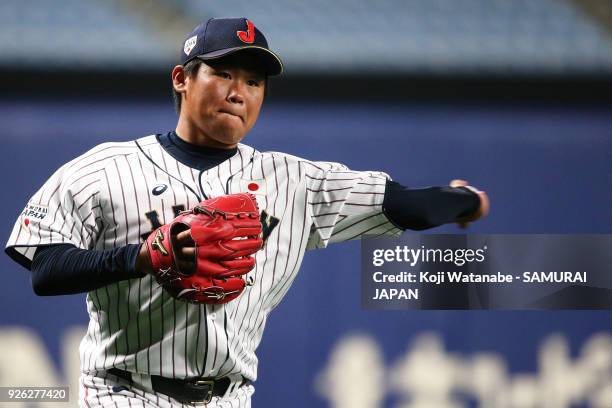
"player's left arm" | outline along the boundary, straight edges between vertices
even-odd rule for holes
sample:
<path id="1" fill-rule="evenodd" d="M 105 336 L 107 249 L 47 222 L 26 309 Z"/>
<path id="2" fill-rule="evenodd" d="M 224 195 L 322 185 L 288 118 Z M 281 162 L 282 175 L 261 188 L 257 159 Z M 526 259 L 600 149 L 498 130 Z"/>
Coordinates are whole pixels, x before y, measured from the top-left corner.
<path id="1" fill-rule="evenodd" d="M 307 181 L 308 201 L 313 223 L 308 248 L 324 247 L 329 243 L 360 238 L 365 235 L 372 236 L 392 235 L 397 237 L 404 229 L 422 230 L 448 223 L 456 222 L 463 226 L 482 217 L 488 213 L 489 202 L 486 193 L 479 191 L 462 180 L 454 180 L 450 186 L 434 187 L 422 189 L 410 189 L 390 180 L 389 176 L 383 172 L 369 171 L 353 171 L 338 163 L 311 162 L 305 166 Z"/>
<path id="2" fill-rule="evenodd" d="M 401 229 L 422 230 L 431 228 L 445 224 L 455 222 L 464 229 L 469 223 L 477 220 L 487 215 L 489 210 L 489 200 L 486 193 L 477 189 L 464 180 L 452 180 L 449 186 L 431 187 L 419 189 L 411 189 L 403 186 L 396 182 L 387 180 L 383 204 L 383 212 L 391 221 Z"/>

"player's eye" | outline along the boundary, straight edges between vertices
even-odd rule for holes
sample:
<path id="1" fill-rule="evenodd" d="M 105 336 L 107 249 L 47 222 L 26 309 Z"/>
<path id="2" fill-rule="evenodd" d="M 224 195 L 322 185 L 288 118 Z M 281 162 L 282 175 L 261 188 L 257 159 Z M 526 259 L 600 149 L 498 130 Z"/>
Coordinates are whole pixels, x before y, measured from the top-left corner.
<path id="1" fill-rule="evenodd" d="M 220 71 L 216 74 L 222 78 L 227 79 L 231 79 L 231 75 L 228 72 L 224 71 Z"/>
<path id="2" fill-rule="evenodd" d="M 261 86 L 262 80 L 252 79 L 247 82 L 249 86 L 257 87 Z"/>

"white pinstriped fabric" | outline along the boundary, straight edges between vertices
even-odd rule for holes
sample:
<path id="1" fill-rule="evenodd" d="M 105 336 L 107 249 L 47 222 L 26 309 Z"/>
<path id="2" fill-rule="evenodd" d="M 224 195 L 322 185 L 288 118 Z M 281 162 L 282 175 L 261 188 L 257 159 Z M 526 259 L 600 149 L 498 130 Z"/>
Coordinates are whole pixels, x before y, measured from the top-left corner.
<path id="1" fill-rule="evenodd" d="M 297 274 L 306 249 L 326 247 L 329 243 L 359 238 L 363 235 L 398 235 L 402 232 L 393 226 L 381 212 L 387 175 L 381 172 L 353 171 L 338 163 L 310 161 L 282 153 L 262 152 L 241 144 L 233 157 L 206 171 L 188 167 L 166 152 L 153 135 L 129 142 L 102 144 L 64 165 L 31 198 L 29 205 L 47 209 L 43 219 L 25 221 L 26 213 L 17 220 L 7 245 L 31 260 L 37 245 L 71 243 L 80 248 L 101 250 L 140 242 L 154 227 L 155 218 L 162 224 L 171 221 L 180 210 L 190 208 L 203 199 L 243 191 L 249 183 L 256 181 L 259 191 L 254 192 L 268 233 L 264 248 L 256 254 L 256 266 L 247 276 L 255 282 L 238 299 L 223 305 L 194 305 L 174 300 L 150 276 L 118 282 L 87 293 L 87 307 L 90 319 L 87 332 L 80 345 L 81 370 L 86 374 L 96 373 L 112 367 L 137 373 L 175 378 L 242 376 L 253 381 L 257 378 L 257 358 L 255 352 L 260 341 L 268 314 L 283 298 Z M 160 184 L 168 187 L 157 196 L 151 192 Z"/>

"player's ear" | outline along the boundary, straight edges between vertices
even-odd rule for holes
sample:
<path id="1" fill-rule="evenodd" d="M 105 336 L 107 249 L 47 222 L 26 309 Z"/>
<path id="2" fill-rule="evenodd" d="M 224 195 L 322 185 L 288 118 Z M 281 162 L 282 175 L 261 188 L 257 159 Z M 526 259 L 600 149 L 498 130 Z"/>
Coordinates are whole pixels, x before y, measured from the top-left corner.
<path id="1" fill-rule="evenodd" d="M 184 93 L 186 85 L 186 76 L 184 68 L 182 65 L 178 65 L 173 68 L 171 75 L 174 90 L 179 93 Z"/>

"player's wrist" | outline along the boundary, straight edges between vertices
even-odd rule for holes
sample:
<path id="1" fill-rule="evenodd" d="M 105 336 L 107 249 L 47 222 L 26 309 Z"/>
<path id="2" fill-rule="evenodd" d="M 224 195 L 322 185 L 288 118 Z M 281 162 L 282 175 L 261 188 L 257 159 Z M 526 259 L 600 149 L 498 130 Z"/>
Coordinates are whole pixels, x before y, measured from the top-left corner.
<path id="1" fill-rule="evenodd" d="M 136 265 L 135 269 L 136 273 L 140 275 L 140 276 L 144 276 L 153 272 L 153 269 L 149 252 L 148 247 L 146 243 L 142 243 L 136 260 Z"/>

